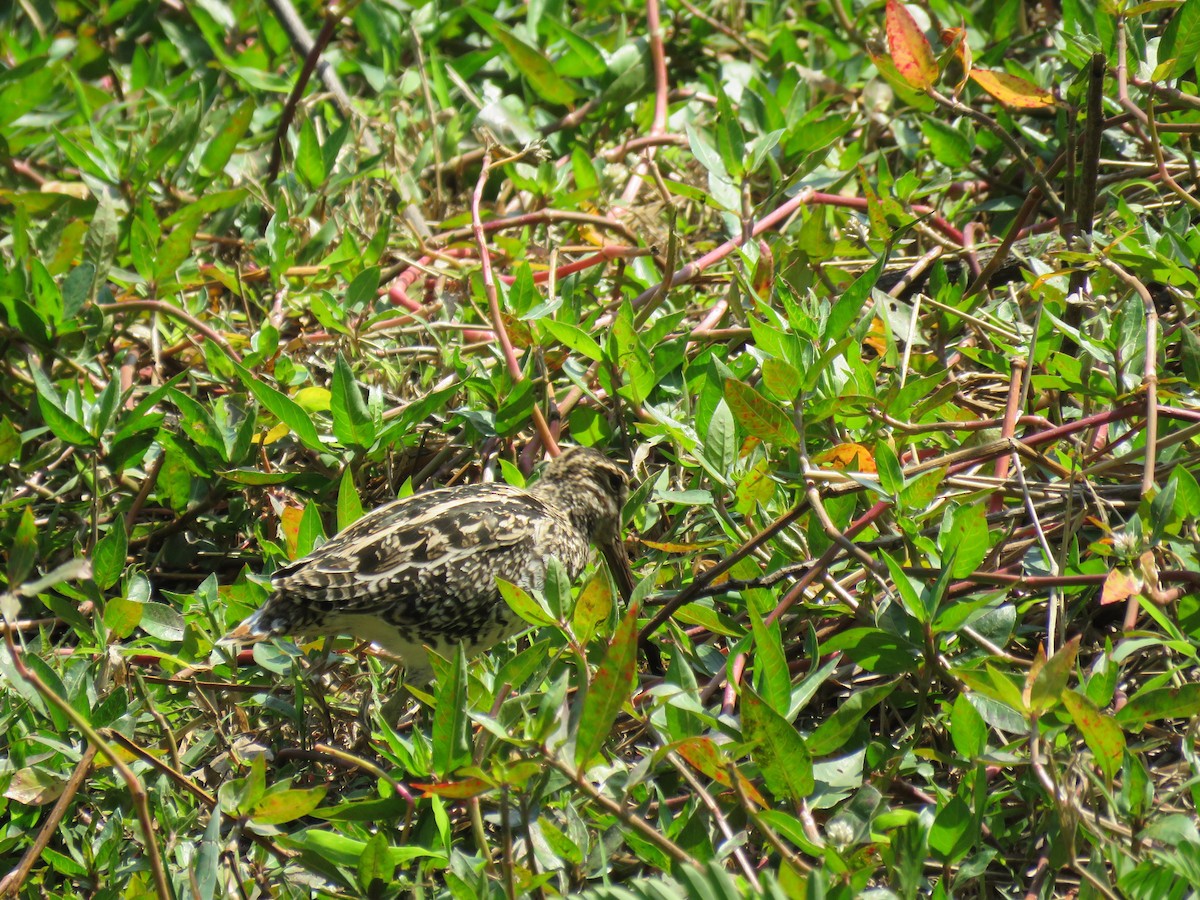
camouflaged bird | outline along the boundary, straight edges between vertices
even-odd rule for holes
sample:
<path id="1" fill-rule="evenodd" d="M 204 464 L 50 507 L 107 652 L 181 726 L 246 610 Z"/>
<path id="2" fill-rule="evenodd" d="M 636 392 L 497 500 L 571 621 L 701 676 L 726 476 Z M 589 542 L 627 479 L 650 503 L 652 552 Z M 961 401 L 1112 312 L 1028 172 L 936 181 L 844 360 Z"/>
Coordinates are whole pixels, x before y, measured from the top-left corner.
<path id="1" fill-rule="evenodd" d="M 548 464 L 539 480 L 527 490 L 504 484 L 477 484 L 435 489 L 397 500 L 362 517 L 309 555 L 274 572 L 271 594 L 263 606 L 220 641 L 227 644 L 289 634 L 347 634 L 376 644 L 405 661 L 407 681 L 423 684 L 430 675 L 426 645 L 442 656 L 453 656 L 454 645 L 461 642 L 468 655 L 480 653 L 525 627 L 502 598 L 495 580 L 503 579 L 527 589 L 541 589 L 550 557 L 557 557 L 572 579 L 582 571 L 590 556 L 590 544 L 619 546 L 621 512 L 628 495 L 628 474 L 604 455 L 588 448 L 569 448 Z"/>

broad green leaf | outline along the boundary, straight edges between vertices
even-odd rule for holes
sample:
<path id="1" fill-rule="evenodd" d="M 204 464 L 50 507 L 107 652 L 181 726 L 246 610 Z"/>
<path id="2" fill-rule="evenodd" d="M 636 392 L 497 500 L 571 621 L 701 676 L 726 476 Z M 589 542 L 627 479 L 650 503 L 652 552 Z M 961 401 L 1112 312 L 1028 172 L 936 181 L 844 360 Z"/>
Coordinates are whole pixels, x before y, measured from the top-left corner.
<path id="1" fill-rule="evenodd" d="M 592 361 L 601 361 L 604 357 L 604 351 L 598 342 L 590 335 L 582 329 L 574 325 L 549 319 L 545 319 L 538 322 L 538 327 L 546 330 L 556 340 L 565 346 L 582 354 Z"/>
<path id="2" fill-rule="evenodd" d="M 319 785 L 309 789 L 298 789 L 280 790 L 265 794 L 244 812 L 248 817 L 259 824 L 272 825 L 287 823 L 308 815 L 318 806 L 328 790 L 327 785 Z"/>
<path id="3" fill-rule="evenodd" d="M 1160 688 L 1142 691 L 1130 698 L 1129 702 L 1116 713 L 1116 722 L 1123 728 L 1139 730 L 1151 722 L 1167 719 L 1188 719 L 1200 714 L 1200 683 L 1187 683 L 1178 687 Z"/>
<path id="4" fill-rule="evenodd" d="M 297 137 L 297 148 L 295 158 L 295 171 L 310 189 L 317 190 L 323 185 L 326 179 L 324 160 L 316 130 L 309 116 L 304 116 L 301 121 Z"/>
<path id="5" fill-rule="evenodd" d="M 634 602 L 620 622 L 594 678 L 585 693 L 576 736 L 575 765 L 580 768 L 586 767 L 604 746 L 619 711 L 629 697 L 631 685 L 636 669 L 638 605 Z"/>
<path id="6" fill-rule="evenodd" d="M 39 409 L 46 424 L 57 437 L 67 443 L 88 448 L 94 447 L 99 443 L 82 422 L 66 411 L 63 397 L 39 366 L 33 365 L 30 369 L 37 391 Z"/>
<path id="7" fill-rule="evenodd" d="M 345 297 L 345 305 L 347 309 L 357 311 L 371 308 L 377 297 L 380 285 L 381 271 L 378 266 L 371 266 L 362 270 L 351 282 L 347 289 Z"/>
<path id="8" fill-rule="evenodd" d="M 975 843 L 977 829 L 970 808 L 960 797 L 951 797 L 948 802 L 937 811 L 929 835 L 929 846 L 939 860 L 948 864 L 956 863 L 963 858 Z"/>
<path id="9" fill-rule="evenodd" d="M 895 690 L 899 682 L 890 682 L 856 690 L 810 735 L 806 742 L 808 749 L 814 758 L 832 754 L 841 749 L 849 739 L 860 721 Z"/>
<path id="10" fill-rule="evenodd" d="M 1070 690 L 1064 690 L 1060 698 L 1079 729 L 1105 777 L 1106 783 L 1110 785 L 1120 771 L 1126 747 L 1125 737 L 1114 717 L 1102 713 L 1086 696 Z"/>
<path id="11" fill-rule="evenodd" d="M 102 591 L 108 590 L 118 582 L 125 568 L 128 540 L 123 516 L 118 515 L 114 519 L 104 537 L 97 542 L 92 554 L 93 580 Z"/>
<path id="12" fill-rule="evenodd" d="M 970 701 L 965 693 L 960 693 L 956 698 L 951 710 L 950 723 L 951 739 L 958 754 L 968 760 L 973 760 L 985 752 L 987 740 L 987 727 L 982 717 Z"/>
<path id="13" fill-rule="evenodd" d="M 497 577 L 496 581 L 502 597 L 511 610 L 525 621 L 536 626 L 554 625 L 557 621 L 523 588 Z"/>
<path id="14" fill-rule="evenodd" d="M 377 436 L 373 418 L 360 389 L 355 380 L 353 371 L 340 352 L 336 355 L 330 393 L 330 408 L 334 435 L 343 445 L 367 449 L 373 445 Z"/>
<path id="15" fill-rule="evenodd" d="M 795 446 L 799 441 L 799 435 L 789 415 L 778 405 L 747 385 L 735 379 L 726 379 L 724 386 L 725 399 L 733 415 L 747 432 L 771 444 L 786 447 Z"/>
<path id="16" fill-rule="evenodd" d="M 14 532 L 12 544 L 8 549 L 8 557 L 7 572 L 10 590 L 23 583 L 33 571 L 38 557 L 38 533 L 32 505 L 25 505 Z"/>
<path id="17" fill-rule="evenodd" d="M 794 727 L 746 685 L 741 687 L 741 706 L 743 722 L 743 741 L 750 745 L 751 756 L 760 767 L 769 790 L 778 797 L 798 802 L 811 794 L 815 787 L 812 765 L 812 751 Z"/>
<path id="18" fill-rule="evenodd" d="M 537 97 L 550 103 L 562 105 L 569 104 L 576 99 L 577 93 L 570 83 L 559 76 L 543 51 L 524 42 L 494 18 L 479 8 L 468 6 L 466 10 L 495 40 L 501 43 L 519 72 L 528 80 Z"/>
<path id="19" fill-rule="evenodd" d="M 790 703 L 791 681 L 778 621 L 769 626 L 765 624 L 757 610 L 751 605 L 749 611 L 752 625 L 753 645 L 754 685 L 763 700 L 778 713 L 786 712 Z"/>
<path id="20" fill-rule="evenodd" d="M 206 147 L 201 157 L 199 169 L 202 175 L 210 177 L 220 174 L 224 169 L 239 143 L 246 134 L 257 106 L 251 98 L 245 98 L 233 111 L 228 114 Z"/>
<path id="21" fill-rule="evenodd" d="M 1035 664 L 1030 673 L 1030 680 L 1027 686 L 1027 701 L 1030 709 L 1037 712 L 1043 712 L 1051 708 L 1058 702 L 1066 687 L 1067 681 L 1074 670 L 1074 666 L 1081 638 L 1077 636 L 1069 641 L 1041 666 Z"/>
<path id="22" fill-rule="evenodd" d="M 339 484 L 339 489 L 337 501 L 337 530 L 341 531 L 362 517 L 364 512 L 359 494 L 355 485 L 353 475 L 349 466 L 343 469 Z"/>

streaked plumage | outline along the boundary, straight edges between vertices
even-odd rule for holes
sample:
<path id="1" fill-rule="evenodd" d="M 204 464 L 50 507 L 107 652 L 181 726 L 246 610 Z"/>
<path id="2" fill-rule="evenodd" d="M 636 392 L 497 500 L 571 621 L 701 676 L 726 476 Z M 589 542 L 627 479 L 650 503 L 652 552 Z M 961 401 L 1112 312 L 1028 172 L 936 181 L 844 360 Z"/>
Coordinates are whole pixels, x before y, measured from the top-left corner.
<path id="1" fill-rule="evenodd" d="M 541 589 L 550 557 L 557 557 L 573 579 L 586 566 L 592 544 L 615 544 L 619 539 L 621 510 L 628 495 L 628 475 L 599 451 L 573 447 L 549 463 L 540 478 L 528 491 L 503 484 L 464 485 L 419 493 L 373 510 L 313 552 L 273 573 L 271 595 L 263 606 L 221 641 L 231 643 L 287 634 L 348 634 L 377 644 L 405 661 L 410 682 L 429 679 L 426 644 L 442 655 L 452 655 L 455 644 L 461 642 L 468 654 L 481 652 L 524 627 L 503 600 L 495 583 L 498 577 L 527 589 Z"/>

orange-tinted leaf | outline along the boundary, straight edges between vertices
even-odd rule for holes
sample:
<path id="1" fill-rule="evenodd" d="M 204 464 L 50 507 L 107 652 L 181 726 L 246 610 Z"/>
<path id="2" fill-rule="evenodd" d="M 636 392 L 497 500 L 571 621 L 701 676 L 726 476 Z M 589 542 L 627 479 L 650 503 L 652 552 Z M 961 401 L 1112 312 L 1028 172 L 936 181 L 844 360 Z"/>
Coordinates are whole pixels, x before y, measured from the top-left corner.
<path id="1" fill-rule="evenodd" d="M 902 77 L 914 88 L 926 90 L 934 85 L 938 77 L 938 66 L 928 41 L 909 12 L 899 0 L 887 0 L 886 11 L 886 30 L 891 58 Z"/>
<path id="2" fill-rule="evenodd" d="M 493 785 L 481 778 L 471 778 L 453 782 L 441 782 L 426 784 L 416 783 L 412 786 L 422 791 L 424 797 L 437 796 L 450 799 L 468 799 L 485 793 L 493 789 Z"/>
<path id="3" fill-rule="evenodd" d="M 1075 722 L 1105 777 L 1107 783 L 1111 783 L 1121 769 L 1126 743 L 1124 735 L 1114 718 L 1099 711 L 1087 697 L 1073 691 L 1063 691 L 1062 696 L 1063 704 Z"/>
<path id="4" fill-rule="evenodd" d="M 1000 102 L 1010 106 L 1029 109 L 1043 109 L 1054 105 L 1055 99 L 1052 93 L 1020 77 L 1003 72 L 979 69 L 972 69 L 969 74 L 971 78 L 993 97 Z"/>
<path id="5" fill-rule="evenodd" d="M 942 30 L 940 38 L 948 49 L 943 58 L 944 74 L 946 79 L 954 84 L 953 92 L 956 97 L 965 85 L 972 69 L 972 55 L 966 39 L 966 28 L 949 28 Z"/>
<path id="6" fill-rule="evenodd" d="M 778 405 L 742 382 L 730 378 L 725 381 L 725 399 L 736 419 L 750 434 L 763 440 L 781 446 L 794 446 L 799 440 L 799 435 L 789 415 Z"/>
<path id="7" fill-rule="evenodd" d="M 732 781 L 729 775 L 728 765 L 730 761 L 723 756 L 715 742 L 708 738 L 697 737 L 683 740 L 673 748 L 694 768 L 715 782 L 727 788 L 732 787 Z M 754 802 L 764 807 L 768 805 L 765 799 L 753 784 L 735 769 L 741 791 Z"/>
<path id="8" fill-rule="evenodd" d="M 1101 606 L 1124 601 L 1141 590 L 1141 582 L 1127 569 L 1117 568 L 1110 571 L 1105 580 L 1100 600 Z"/>
<path id="9" fill-rule="evenodd" d="M 815 456 L 812 460 L 819 465 L 829 465 L 838 470 L 853 471 L 863 473 L 874 473 L 877 468 L 869 450 L 861 444 L 853 443 L 842 443 Z"/>
<path id="10" fill-rule="evenodd" d="M 281 514 L 281 526 L 286 542 L 289 557 L 296 558 L 300 527 L 304 510 L 300 507 L 288 505 L 284 507 Z"/>
<path id="11" fill-rule="evenodd" d="M 698 543 L 659 542 L 646 539 L 638 539 L 638 543 L 650 548 L 670 553 L 691 553 L 719 545 L 722 541 L 713 541 Z"/>

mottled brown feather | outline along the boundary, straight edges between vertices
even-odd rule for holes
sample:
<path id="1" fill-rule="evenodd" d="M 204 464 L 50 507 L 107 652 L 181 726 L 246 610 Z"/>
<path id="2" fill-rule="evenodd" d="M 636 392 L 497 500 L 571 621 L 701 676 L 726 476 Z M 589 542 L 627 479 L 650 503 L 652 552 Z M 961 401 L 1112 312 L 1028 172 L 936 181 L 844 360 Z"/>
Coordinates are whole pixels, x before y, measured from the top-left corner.
<path id="1" fill-rule="evenodd" d="M 271 594 L 264 606 L 221 640 L 228 644 L 286 634 L 348 634 L 375 643 L 406 661 L 410 680 L 426 680 L 429 674 L 425 645 L 446 656 L 460 642 L 468 653 L 479 653 L 524 627 L 498 593 L 497 577 L 528 589 L 541 589 L 550 558 L 558 558 L 572 579 L 587 565 L 591 545 L 618 541 L 621 511 L 628 494 L 628 475 L 602 453 L 586 448 L 571 448 L 549 463 L 541 477 L 528 491 L 503 484 L 466 485 L 427 491 L 390 503 L 365 515 L 309 555 L 274 572 Z"/>

